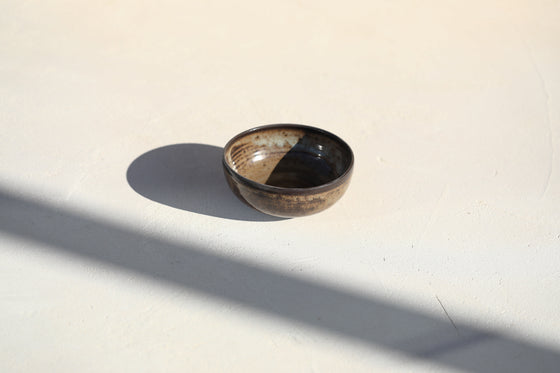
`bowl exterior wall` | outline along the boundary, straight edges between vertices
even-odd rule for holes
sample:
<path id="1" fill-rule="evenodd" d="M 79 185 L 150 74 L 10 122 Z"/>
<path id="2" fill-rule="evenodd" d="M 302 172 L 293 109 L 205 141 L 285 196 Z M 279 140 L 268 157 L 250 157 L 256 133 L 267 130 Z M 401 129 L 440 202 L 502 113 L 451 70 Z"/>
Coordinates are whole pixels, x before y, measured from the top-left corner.
<path id="1" fill-rule="evenodd" d="M 343 180 L 339 180 L 336 185 L 328 188 L 320 189 L 311 188 L 308 192 L 302 189 L 295 193 L 285 193 L 281 190 L 275 191 L 259 189 L 253 185 L 246 183 L 234 175 L 224 166 L 225 177 L 229 186 L 236 196 L 242 201 L 259 211 L 269 215 L 288 218 L 306 216 L 320 212 L 328 208 L 341 198 L 347 189 L 351 178 L 351 171 L 346 175 Z"/>

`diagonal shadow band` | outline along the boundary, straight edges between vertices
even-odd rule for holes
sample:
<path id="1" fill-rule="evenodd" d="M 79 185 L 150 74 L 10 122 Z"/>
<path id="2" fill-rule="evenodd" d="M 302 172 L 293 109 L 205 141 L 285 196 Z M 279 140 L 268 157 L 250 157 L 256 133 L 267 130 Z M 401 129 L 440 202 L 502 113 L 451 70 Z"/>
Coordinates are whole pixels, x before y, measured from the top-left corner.
<path id="1" fill-rule="evenodd" d="M 139 194 L 153 201 L 176 208 L 206 215 L 236 220 L 259 221 L 277 221 L 281 218 L 266 215 L 249 207 L 238 200 L 227 186 L 222 169 L 222 160 L 223 148 L 210 145 L 191 143 L 169 145 L 153 149 L 141 155 L 132 162 L 127 171 L 127 180 L 130 186 Z"/>
<path id="2" fill-rule="evenodd" d="M 376 348 L 391 350 L 414 358 L 427 359 L 454 368 L 476 372 L 557 372 L 560 365 L 560 353 L 557 349 L 473 326 L 466 323 L 455 322 L 456 329 L 444 318 L 437 318 L 426 313 L 390 303 L 382 299 L 322 283 L 295 277 L 277 270 L 206 252 L 204 248 L 186 244 L 177 244 L 54 206 L 20 197 L 4 189 L 0 189 L 0 229 L 3 233 L 46 245 L 59 252 L 137 273 L 147 278 L 241 305 L 252 310 L 361 343 Z"/>

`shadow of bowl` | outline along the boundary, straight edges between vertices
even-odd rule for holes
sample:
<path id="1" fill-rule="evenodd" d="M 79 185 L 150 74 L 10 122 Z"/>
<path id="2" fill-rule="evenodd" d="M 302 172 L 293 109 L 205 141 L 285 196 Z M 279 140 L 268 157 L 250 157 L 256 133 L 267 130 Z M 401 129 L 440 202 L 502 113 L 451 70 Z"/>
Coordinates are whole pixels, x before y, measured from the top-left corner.
<path id="1" fill-rule="evenodd" d="M 228 187 L 225 180 L 222 168 L 222 161 L 223 148 L 204 144 L 175 144 L 154 149 L 142 154 L 132 162 L 127 171 L 127 180 L 132 189 L 141 195 L 153 201 L 176 208 L 196 213 L 228 219 L 251 221 L 275 221 L 283 219 L 266 215 L 250 208 L 237 199 Z"/>

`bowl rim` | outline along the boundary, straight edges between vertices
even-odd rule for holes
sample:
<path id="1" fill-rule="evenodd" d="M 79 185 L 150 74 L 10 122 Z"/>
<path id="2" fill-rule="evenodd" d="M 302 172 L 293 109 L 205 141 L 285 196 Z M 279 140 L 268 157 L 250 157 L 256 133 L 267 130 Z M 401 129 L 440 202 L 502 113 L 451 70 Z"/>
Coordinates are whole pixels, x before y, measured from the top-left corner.
<path id="1" fill-rule="evenodd" d="M 287 123 L 279 123 L 277 124 L 270 124 L 254 127 L 237 134 L 227 142 L 223 149 L 222 162 L 224 167 L 230 175 L 242 182 L 255 188 L 275 193 L 290 194 L 306 194 L 330 190 L 344 183 L 352 173 L 354 165 L 354 155 L 350 146 L 338 136 L 330 132 L 320 128 L 308 125 Z M 326 183 L 312 187 L 301 188 L 281 187 L 260 183 L 245 177 L 240 174 L 231 167 L 226 160 L 227 150 L 238 140 L 252 133 L 269 129 L 281 129 L 279 128 L 296 129 L 300 129 L 315 132 L 329 137 L 339 143 L 348 150 L 350 159 L 345 171 L 341 175 Z"/>

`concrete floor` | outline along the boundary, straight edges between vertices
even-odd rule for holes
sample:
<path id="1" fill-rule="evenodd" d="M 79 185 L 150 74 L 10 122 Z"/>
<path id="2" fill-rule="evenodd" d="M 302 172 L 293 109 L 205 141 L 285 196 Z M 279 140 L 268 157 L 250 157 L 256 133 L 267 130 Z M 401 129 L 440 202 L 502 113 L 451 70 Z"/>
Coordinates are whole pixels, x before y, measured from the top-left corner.
<path id="1" fill-rule="evenodd" d="M 385 1 L 234 1 L 6 1 L 1 2 L 0 22 L 0 370 L 7 372 L 162 372 L 207 371 L 264 372 L 449 372 L 558 372 L 560 360 L 560 1 L 389 2 Z M 344 138 L 355 151 L 356 165 L 351 187 L 341 201 L 324 213 L 304 218 L 279 220 L 254 212 L 235 199 L 223 180 L 220 162 L 222 147 L 234 134 L 256 125 L 282 122 L 301 123 L 325 128 Z"/>

